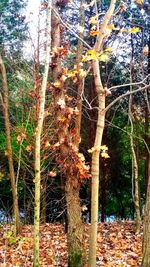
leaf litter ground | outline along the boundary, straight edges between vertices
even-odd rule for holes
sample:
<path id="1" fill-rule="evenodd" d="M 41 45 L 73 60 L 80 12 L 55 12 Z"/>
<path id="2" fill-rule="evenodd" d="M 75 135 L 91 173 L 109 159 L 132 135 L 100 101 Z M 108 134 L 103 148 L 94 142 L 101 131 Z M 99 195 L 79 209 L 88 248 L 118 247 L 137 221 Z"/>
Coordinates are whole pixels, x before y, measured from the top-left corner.
<path id="1" fill-rule="evenodd" d="M 141 263 L 142 255 L 142 232 L 138 234 L 135 234 L 135 224 L 129 220 L 124 222 L 102 223 L 98 225 L 97 263 L 97 266 L 102 267 L 139 267 Z M 22 227 L 22 232 L 20 236 L 15 239 L 12 234 L 12 229 L 10 225 L 0 225 L 0 267 L 28 267 L 32 266 L 33 258 L 33 226 L 26 225 Z M 64 227 L 60 224 L 46 224 L 40 226 L 40 252 L 41 266 L 44 267 L 67 267 L 67 243 L 66 236 L 64 232 Z M 89 225 L 85 225 L 85 236 L 84 240 L 86 249 L 88 252 Z"/>

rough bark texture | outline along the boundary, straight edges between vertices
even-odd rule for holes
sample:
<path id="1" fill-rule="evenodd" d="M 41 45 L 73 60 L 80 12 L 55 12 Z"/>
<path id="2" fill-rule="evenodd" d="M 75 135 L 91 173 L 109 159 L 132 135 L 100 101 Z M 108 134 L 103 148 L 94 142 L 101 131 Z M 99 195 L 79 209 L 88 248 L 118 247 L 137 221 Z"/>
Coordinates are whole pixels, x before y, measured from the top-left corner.
<path id="1" fill-rule="evenodd" d="M 34 260 L 33 265 L 34 267 L 38 267 L 40 266 L 39 253 L 39 237 L 40 211 L 40 189 L 41 169 L 40 151 L 41 149 L 41 137 L 43 125 L 44 116 L 45 98 L 45 97 L 47 82 L 49 67 L 50 59 L 51 39 L 51 0 L 49 0 L 48 4 L 47 19 L 47 33 L 46 50 L 45 67 L 40 93 L 40 99 L 39 114 L 37 122 L 37 126 L 35 136 L 35 195 L 34 216 Z"/>
<path id="2" fill-rule="evenodd" d="M 70 127 L 69 123 L 60 125 L 59 119 L 64 113 L 64 117 L 68 108 L 66 104 L 65 91 L 63 83 L 61 90 L 55 90 L 53 94 L 54 96 L 55 115 L 56 119 L 57 137 L 60 144 L 61 140 L 65 140 L 65 144 L 62 144 L 59 153 L 59 157 L 61 160 L 61 162 L 65 162 L 66 166 L 65 172 L 66 178 L 65 190 L 66 194 L 67 214 L 67 220 L 68 224 L 67 231 L 68 257 L 68 267 L 76 267 L 83 266 L 84 259 L 83 244 L 83 228 L 81 216 L 82 215 L 81 211 L 79 194 L 80 186 L 80 180 L 78 175 L 77 170 L 75 159 L 76 158 L 72 159 L 70 153 L 71 149 L 69 143 L 72 142 L 71 138 Z M 62 39 L 60 27 L 60 21 L 55 12 L 53 10 L 52 15 L 52 47 L 60 47 Z M 61 57 L 56 55 L 53 59 L 52 64 L 52 71 L 53 81 L 55 82 L 60 79 L 62 72 L 61 61 Z M 76 122 L 76 129 L 74 128 L 77 137 L 80 130 L 81 117 Z M 66 107 L 66 111 L 59 108 L 57 103 L 60 99 L 65 103 Z M 78 152 L 79 138 L 75 138 L 73 144 Z M 78 94 L 80 95 L 83 88 L 82 84 L 83 82 L 79 80 Z M 79 108 L 81 113 L 82 106 L 80 102 Z M 57 10 L 57 6 L 55 6 L 55 10 Z"/>
<path id="3" fill-rule="evenodd" d="M 98 99 L 98 117 L 97 122 L 96 135 L 94 145 L 95 149 L 96 149 L 92 155 L 92 180 L 91 203 L 91 226 L 90 233 L 89 256 L 89 266 L 92 267 L 96 267 L 96 256 L 97 234 L 98 217 L 99 201 L 99 164 L 100 148 L 101 146 L 104 127 L 105 119 L 105 103 L 106 93 L 101 81 L 101 78 L 99 66 L 99 61 L 97 60 L 93 60 L 93 65 L 92 63 L 96 91 Z M 111 17 L 113 14 L 115 7 L 116 0 L 112 0 L 110 4 L 110 6 L 104 17 L 103 23 L 102 23 L 99 35 L 97 37 L 96 43 L 94 49 L 98 52 L 102 51 L 103 43 L 104 38 L 106 29 Z"/>
<path id="4" fill-rule="evenodd" d="M 14 169 L 13 160 L 13 155 L 11 143 L 11 134 L 9 116 L 9 93 L 8 88 L 6 71 L 5 66 L 2 58 L 0 54 L 0 68 L 2 75 L 3 94 L 3 110 L 5 125 L 6 139 L 7 149 L 7 153 L 9 168 L 11 184 L 13 199 L 13 209 L 14 217 L 15 231 L 15 235 L 19 233 L 20 231 L 20 219 L 18 202 L 18 198 L 17 187 Z"/>
<path id="5" fill-rule="evenodd" d="M 149 159 L 149 163 L 148 174 L 149 174 L 148 181 L 147 194 L 145 210 L 144 221 L 144 227 L 143 244 L 143 254 L 142 267 L 149 267 L 150 265 L 150 161 Z"/>
<path id="6" fill-rule="evenodd" d="M 69 256 L 68 263 L 68 267 L 74 267 L 74 266 L 78 267 L 83 266 L 86 261 L 85 251 L 84 250 L 83 235 L 83 231 L 82 214 L 80 204 L 80 197 L 79 195 L 81 184 L 76 175 L 72 176 L 68 175 L 66 182 L 66 196 L 67 206 L 68 228 L 67 240 L 68 244 L 68 252 Z M 79 113 L 75 121 L 75 127 L 77 135 L 80 136 L 81 125 L 82 113 L 82 95 L 84 91 L 84 78 L 79 75 L 78 74 L 77 89 L 77 106 Z M 77 70 L 79 71 L 81 67 L 80 68 L 81 59 L 82 61 L 83 48 L 83 44 L 81 40 L 78 40 L 77 52 L 77 56 L 76 60 L 77 64 Z M 85 0 L 81 0 L 80 5 L 80 26 L 84 28 L 85 18 L 85 12 L 83 7 L 84 1 Z M 79 148 L 79 140 L 78 137 L 75 141 L 76 147 Z M 83 32 L 80 32 L 79 35 L 82 40 L 83 38 Z"/>
<path id="7" fill-rule="evenodd" d="M 66 194 L 67 208 L 68 228 L 67 234 L 68 252 L 69 257 L 68 262 L 68 267 L 82 267 L 84 264 L 84 258 L 85 256 L 83 250 L 83 225 L 81 219 L 81 213 L 80 200 L 79 195 L 80 183 L 76 182 L 75 186 L 75 181 L 72 179 L 76 177 L 67 176 L 66 187 Z"/>

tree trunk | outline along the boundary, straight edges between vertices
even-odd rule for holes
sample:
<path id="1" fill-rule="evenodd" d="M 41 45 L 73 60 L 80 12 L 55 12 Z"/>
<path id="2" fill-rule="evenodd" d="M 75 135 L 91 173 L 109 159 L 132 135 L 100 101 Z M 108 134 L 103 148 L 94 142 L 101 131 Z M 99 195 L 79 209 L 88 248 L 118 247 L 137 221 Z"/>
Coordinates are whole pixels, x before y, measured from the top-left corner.
<path id="1" fill-rule="evenodd" d="M 17 186 L 14 169 L 13 160 L 13 155 L 11 143 L 11 134 L 9 116 L 9 93 L 8 88 L 6 71 L 5 66 L 3 62 L 1 55 L 0 56 L 0 67 L 2 75 L 3 94 L 3 111 L 5 124 L 6 140 L 7 147 L 6 151 L 8 159 L 9 168 L 11 184 L 13 200 L 13 207 L 14 219 L 15 231 L 15 235 L 19 233 L 20 231 L 20 217 L 19 212 L 18 199 Z"/>
<path id="2" fill-rule="evenodd" d="M 147 193 L 145 209 L 144 222 L 144 227 L 143 244 L 143 254 L 142 267 L 149 267 L 150 265 L 150 161 L 149 159 L 148 170 L 148 176 L 149 174 L 148 181 Z"/>
<path id="3" fill-rule="evenodd" d="M 79 193 L 80 188 L 80 184 L 75 177 L 68 176 L 66 182 L 66 192 L 67 210 L 68 226 L 67 233 L 68 253 L 68 267 L 82 267 L 84 264 L 85 257 L 83 247 L 83 226 L 81 218 L 81 211 Z"/>
<path id="4" fill-rule="evenodd" d="M 46 222 L 46 193 L 47 181 L 46 176 L 47 175 L 43 174 L 41 182 L 41 213 L 40 220 L 42 224 L 45 224 Z"/>
<path id="5" fill-rule="evenodd" d="M 145 206 L 144 223 L 143 243 L 143 252 L 142 267 L 149 267 L 150 265 L 150 154 L 147 148 L 146 147 L 145 155 L 146 153 L 145 172 L 145 178 L 147 187 L 146 202 Z M 150 138 L 148 134 L 149 124 L 148 116 L 150 115 L 150 111 L 149 98 L 150 94 L 148 90 L 147 89 L 146 94 L 147 94 L 146 101 L 145 118 L 145 140 L 148 147 L 149 147 L 150 143 Z M 148 47 L 149 45 L 148 62 L 148 74 L 150 74 L 150 38 L 149 36 L 149 40 Z"/>
<path id="6" fill-rule="evenodd" d="M 138 233 L 140 230 L 141 222 L 140 203 L 140 196 L 139 179 L 138 166 L 137 155 L 135 150 L 134 137 L 133 138 L 134 131 L 133 120 L 135 116 L 133 116 L 132 108 L 133 104 L 133 98 L 132 94 L 131 94 L 129 98 L 129 110 L 128 114 L 130 123 L 131 124 L 130 137 L 130 142 L 132 157 L 132 195 L 135 208 L 136 220 L 136 232 Z M 131 85 L 133 83 L 134 73 L 134 67 L 133 63 L 134 55 L 134 49 L 132 35 L 131 33 L 131 44 L 132 52 L 130 66 L 130 81 Z M 130 91 L 132 92 L 132 86 L 130 86 Z M 135 119 L 136 121 L 136 118 Z"/>
<path id="7" fill-rule="evenodd" d="M 137 156 L 135 151 L 134 144 L 133 133 L 134 133 L 132 117 L 132 115 L 133 117 L 131 108 L 132 106 L 132 95 L 130 95 L 129 102 L 129 117 L 131 125 L 130 139 L 130 143 L 132 155 L 132 190 L 132 195 L 134 203 L 136 218 L 136 232 L 138 232 L 140 231 L 141 221 L 140 204 L 140 195 L 139 180 L 138 167 Z"/>
<path id="8" fill-rule="evenodd" d="M 136 218 L 136 232 L 139 232 L 140 231 L 141 221 L 140 207 L 140 203 L 139 196 L 140 196 L 139 189 L 139 183 L 138 166 L 137 159 L 134 147 L 133 138 L 133 134 L 134 133 L 130 134 L 130 142 L 132 154 L 133 170 L 133 175 L 132 173 L 134 180 L 134 184 L 133 182 L 135 190 L 133 189 L 134 190 L 133 199 L 135 208 Z"/>
<path id="9" fill-rule="evenodd" d="M 79 194 L 81 185 L 81 182 L 76 180 L 78 179 L 76 175 L 74 176 L 67 175 L 66 180 L 66 195 L 67 207 L 68 229 L 67 233 L 68 253 L 69 256 L 68 261 L 68 267 L 78 267 L 83 266 L 86 261 L 86 258 L 84 249 L 83 236 L 83 232 L 82 213 L 80 205 L 80 198 Z M 76 133 L 79 138 L 80 135 L 81 126 L 82 112 L 82 95 L 84 91 L 84 77 L 81 77 L 78 73 L 77 90 L 77 107 L 80 114 L 76 117 L 75 124 Z M 78 40 L 76 61 L 77 65 L 77 69 L 80 73 L 80 64 L 82 59 L 83 51 L 83 44 L 81 40 Z M 85 20 L 85 12 L 83 6 L 85 0 L 81 0 L 80 5 L 80 27 L 84 28 Z M 75 141 L 76 148 L 79 148 L 79 140 L 78 137 Z M 79 32 L 79 36 L 82 40 L 84 36 L 83 32 Z"/>
<path id="10" fill-rule="evenodd" d="M 100 72 L 99 65 L 99 61 L 97 60 L 93 60 L 92 67 L 93 65 L 93 71 L 96 91 L 98 99 L 98 117 L 97 122 L 96 135 L 94 145 L 95 150 L 92 155 L 92 181 L 91 204 L 91 227 L 90 232 L 89 255 L 89 266 L 92 267 L 96 267 L 96 257 L 97 235 L 98 218 L 99 194 L 99 159 L 103 133 L 105 120 L 105 104 L 106 92 L 102 85 Z M 98 53 L 102 51 L 103 45 L 103 41 L 105 34 L 106 29 L 111 17 L 113 14 L 115 7 L 116 0 L 111 0 L 110 6 L 104 17 L 104 18 L 103 22 L 101 26 L 100 32 L 97 37 L 96 43 L 94 48 Z"/>
<path id="11" fill-rule="evenodd" d="M 145 109 L 145 120 L 144 124 L 145 123 L 144 127 L 145 127 L 144 139 L 147 146 L 150 147 L 150 137 L 148 132 L 149 128 L 149 110 L 147 104 L 148 103 L 144 103 L 146 104 Z M 148 150 L 146 146 L 145 147 L 145 188 L 146 190 L 144 191 L 147 191 L 148 181 L 148 177 L 149 173 L 148 172 L 148 167 L 150 166 L 148 166 L 150 159 L 150 155 Z M 148 96 L 148 91 L 147 94 Z"/>
<path id="12" fill-rule="evenodd" d="M 39 253 L 39 234 L 40 214 L 40 190 L 41 170 L 41 161 L 40 157 L 41 143 L 41 137 L 43 125 L 44 116 L 45 98 L 47 82 L 49 67 L 50 60 L 51 42 L 51 0 L 48 1 L 47 21 L 47 25 L 46 32 L 47 30 L 46 50 L 45 67 L 40 93 L 40 99 L 39 114 L 38 118 L 36 131 L 35 136 L 35 180 L 34 178 L 35 184 L 35 194 L 34 215 L 34 260 L 33 265 L 34 267 L 38 267 L 40 266 Z"/>
<path id="13" fill-rule="evenodd" d="M 69 146 L 69 137 L 71 141 L 71 136 L 69 126 L 70 121 L 66 124 L 59 126 L 60 122 L 59 121 L 60 116 L 64 113 L 65 116 L 65 108 L 64 111 L 57 108 L 55 112 L 57 132 L 57 137 L 60 144 L 61 140 L 65 140 L 65 144 L 62 144 L 59 153 L 59 157 L 61 158 L 61 162 L 65 162 L 67 166 L 65 171 L 66 179 L 65 190 L 66 194 L 67 214 L 67 225 L 68 223 L 67 232 L 68 256 L 68 267 L 78 267 L 83 266 L 84 261 L 85 257 L 83 249 L 83 228 L 81 216 L 82 215 L 81 211 L 79 194 L 80 188 L 80 180 L 76 170 L 76 159 L 69 159 L 69 154 L 71 150 Z M 60 21 L 53 10 L 52 15 L 52 46 L 57 48 L 61 46 L 61 40 Z M 53 58 L 52 67 L 52 74 L 54 82 L 59 81 L 62 72 L 61 61 L 61 57 L 57 56 Z M 54 91 L 54 105 L 58 107 L 58 102 L 60 99 L 65 103 L 66 109 L 68 108 L 66 105 L 65 91 L 63 83 L 61 89 L 62 90 Z M 80 134 L 81 113 L 76 121 L 74 131 L 76 131 L 75 137 Z M 78 94 L 80 99 L 83 88 L 83 79 L 79 78 L 78 81 Z M 76 148 L 77 154 L 79 143 L 79 138 L 75 138 L 73 144 Z M 82 45 L 80 43 L 79 48 L 79 53 L 77 61 L 79 61 L 81 56 L 82 49 Z M 81 101 L 78 106 L 80 113 L 82 109 L 82 105 Z M 57 6 L 55 6 L 55 10 L 58 11 Z"/>
<path id="14" fill-rule="evenodd" d="M 81 124 L 82 114 L 82 95 L 84 92 L 84 82 L 85 78 L 80 76 L 78 73 L 77 90 L 77 107 L 79 112 L 79 116 L 77 116 L 76 121 L 75 127 L 77 131 L 77 133 L 80 137 Z M 83 50 L 83 43 L 79 38 L 77 48 L 77 54 L 76 61 L 77 65 L 77 69 L 79 72 L 81 68 L 80 65 L 80 64 L 82 60 Z M 80 5 L 80 27 L 83 28 L 84 28 L 85 22 L 85 12 L 83 7 L 85 0 L 81 0 Z M 84 37 L 84 32 L 80 31 L 82 32 L 79 32 L 79 36 L 82 40 Z M 78 144 L 77 145 L 78 147 Z"/>

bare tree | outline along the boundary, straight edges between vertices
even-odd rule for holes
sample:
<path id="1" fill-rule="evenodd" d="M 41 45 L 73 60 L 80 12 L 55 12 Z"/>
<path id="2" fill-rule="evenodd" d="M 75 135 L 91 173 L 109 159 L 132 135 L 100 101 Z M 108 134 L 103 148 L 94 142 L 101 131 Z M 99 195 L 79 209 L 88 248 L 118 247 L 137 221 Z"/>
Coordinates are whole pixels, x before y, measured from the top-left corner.
<path id="1" fill-rule="evenodd" d="M 101 74 L 99 64 L 99 60 L 97 59 L 98 60 L 93 60 L 92 64 L 95 86 L 97 94 L 98 100 L 98 113 L 96 133 L 94 145 L 95 150 L 92 155 L 92 181 L 91 204 L 91 228 L 90 233 L 89 256 L 89 266 L 91 267 L 95 267 L 96 265 L 96 252 L 97 236 L 98 214 L 99 192 L 99 159 L 102 141 L 103 132 L 104 128 L 105 120 L 105 103 L 107 92 L 107 91 L 103 86 L 101 79 Z M 115 8 L 116 0 L 111 0 L 111 2 L 108 10 L 105 15 L 98 35 L 96 41 L 94 49 L 98 53 L 102 52 L 103 46 L 103 42 L 108 24 L 113 14 Z"/>
<path id="2" fill-rule="evenodd" d="M 0 57 L 0 68 L 2 76 L 2 80 L 3 92 L 1 96 L 2 103 L 3 107 L 4 120 L 5 124 L 6 140 L 7 147 L 6 152 L 6 154 L 8 158 L 9 169 L 10 175 L 11 184 L 13 199 L 13 207 L 14 219 L 15 231 L 15 235 L 19 233 L 20 231 L 20 219 L 18 202 L 17 183 L 14 170 L 13 158 L 13 154 L 11 142 L 11 132 L 9 116 L 9 91 L 8 87 L 6 70 L 1 54 Z"/>
<path id="3" fill-rule="evenodd" d="M 47 34 L 46 38 L 46 49 L 45 66 L 42 83 L 40 91 L 40 98 L 39 111 L 38 115 L 36 131 L 35 136 L 35 188 L 35 197 L 34 218 L 34 264 L 33 262 L 34 267 L 38 267 L 40 266 L 39 255 L 39 238 L 40 211 L 40 191 L 41 171 L 41 160 L 40 156 L 41 146 L 41 137 L 43 125 L 44 115 L 45 102 L 45 98 L 47 83 L 50 60 L 51 42 L 51 0 L 48 1 L 47 16 L 47 25 L 46 30 Z"/>

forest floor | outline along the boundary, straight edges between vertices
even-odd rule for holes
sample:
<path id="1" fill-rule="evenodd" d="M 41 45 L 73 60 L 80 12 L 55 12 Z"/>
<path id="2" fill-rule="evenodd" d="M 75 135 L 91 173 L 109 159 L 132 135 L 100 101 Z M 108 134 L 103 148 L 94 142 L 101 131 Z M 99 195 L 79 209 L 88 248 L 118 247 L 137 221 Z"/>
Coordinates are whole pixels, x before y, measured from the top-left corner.
<path id="1" fill-rule="evenodd" d="M 135 224 L 129 220 L 124 222 L 102 223 L 98 225 L 98 234 L 97 257 L 97 266 L 102 267 L 131 267 L 129 266 L 139 267 L 141 262 L 142 252 L 142 232 L 138 234 L 135 234 Z M 28 267 L 32 266 L 33 256 L 33 226 L 26 225 L 22 227 L 22 231 L 21 235 L 16 238 L 13 237 L 12 230 L 10 225 L 0 225 L 0 267 Z M 40 248 L 41 266 L 44 267 L 67 267 L 67 243 L 63 225 L 57 224 L 46 224 L 40 226 L 40 230 L 41 234 L 40 239 Z M 89 228 L 89 225 L 85 225 L 85 245 L 88 252 L 88 240 L 89 236 L 88 232 Z"/>

